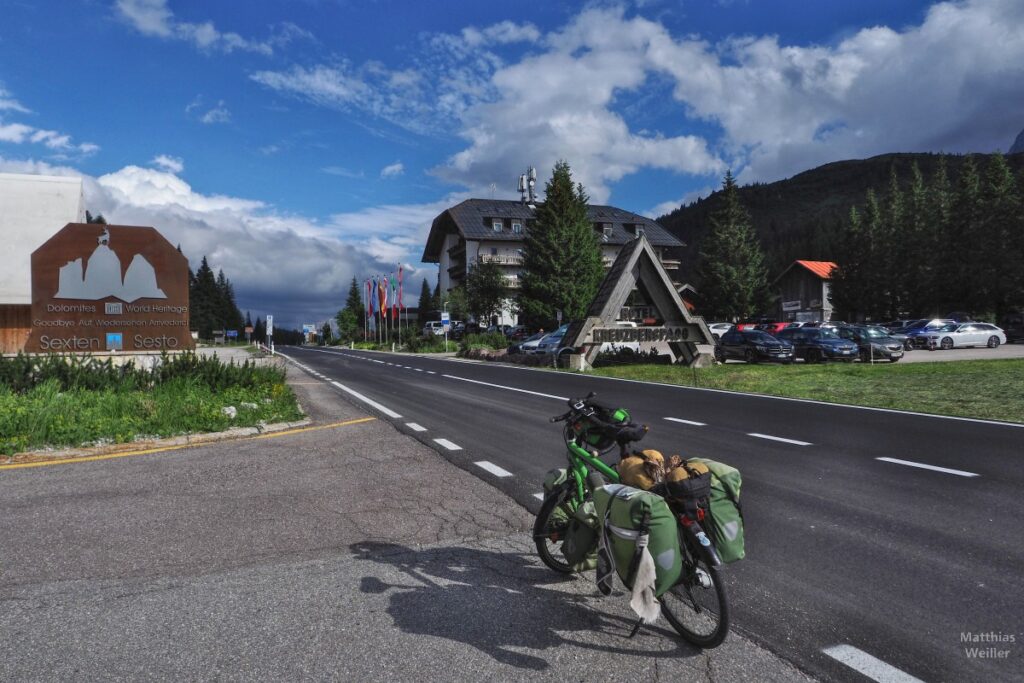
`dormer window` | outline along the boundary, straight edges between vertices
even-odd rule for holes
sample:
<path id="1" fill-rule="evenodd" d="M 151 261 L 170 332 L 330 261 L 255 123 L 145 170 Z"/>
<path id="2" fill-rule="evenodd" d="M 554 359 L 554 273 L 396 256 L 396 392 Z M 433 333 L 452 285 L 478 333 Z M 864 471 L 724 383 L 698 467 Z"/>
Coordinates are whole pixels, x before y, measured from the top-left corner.
<path id="1" fill-rule="evenodd" d="M 612 225 L 607 223 L 602 225 L 602 235 L 604 242 L 610 239 L 612 235 L 613 229 Z"/>
<path id="2" fill-rule="evenodd" d="M 513 221 L 511 225 L 512 231 L 513 233 L 518 234 L 522 234 L 522 223 L 519 221 Z"/>
<path id="3" fill-rule="evenodd" d="M 500 219 L 493 219 L 492 225 L 494 232 L 501 232 L 503 228 L 503 221 Z"/>

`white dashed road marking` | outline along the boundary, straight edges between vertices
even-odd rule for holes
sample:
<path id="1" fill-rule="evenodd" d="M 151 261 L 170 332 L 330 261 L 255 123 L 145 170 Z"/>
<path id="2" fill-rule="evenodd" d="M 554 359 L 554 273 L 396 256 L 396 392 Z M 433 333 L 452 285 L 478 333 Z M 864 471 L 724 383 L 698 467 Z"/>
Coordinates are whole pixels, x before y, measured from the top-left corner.
<path id="1" fill-rule="evenodd" d="M 394 419 L 401 418 L 402 416 L 379 403 L 359 393 L 336 381 L 332 381 L 331 384 L 358 399 L 377 409 L 386 415 Z"/>
<path id="2" fill-rule="evenodd" d="M 453 451 L 462 450 L 462 448 L 456 444 L 446 439 L 440 438 L 438 439 L 434 439 L 434 441 L 448 450 Z"/>
<path id="3" fill-rule="evenodd" d="M 981 475 L 975 473 L 959 470 L 947 468 L 887 457 L 879 457 L 875 460 L 935 471 L 965 477 L 977 477 Z"/>
<path id="4" fill-rule="evenodd" d="M 414 431 L 419 432 L 426 431 L 426 428 L 418 424 L 413 422 L 409 422 L 405 425 Z"/>
<path id="5" fill-rule="evenodd" d="M 502 385 L 445 374 L 443 377 L 472 383 L 502 389 L 523 393 L 560 400 L 561 401 L 567 401 L 568 397 L 559 396 Z"/>
<path id="6" fill-rule="evenodd" d="M 476 461 L 474 464 L 498 477 L 511 477 L 513 474 L 492 463 L 485 461 Z"/>
<path id="7" fill-rule="evenodd" d="M 795 445 L 804 446 L 813 445 L 809 442 L 807 442 L 779 437 L 758 433 L 748 433 L 748 435 L 757 438 L 792 444 Z"/>
<path id="8" fill-rule="evenodd" d="M 869 654 L 849 645 L 843 644 L 822 649 L 825 654 L 879 683 L 922 683 L 921 680 L 906 673 Z"/>
<path id="9" fill-rule="evenodd" d="M 666 417 L 663 419 L 670 421 L 688 425 L 697 426 L 706 426 L 706 423 L 671 417 Z"/>

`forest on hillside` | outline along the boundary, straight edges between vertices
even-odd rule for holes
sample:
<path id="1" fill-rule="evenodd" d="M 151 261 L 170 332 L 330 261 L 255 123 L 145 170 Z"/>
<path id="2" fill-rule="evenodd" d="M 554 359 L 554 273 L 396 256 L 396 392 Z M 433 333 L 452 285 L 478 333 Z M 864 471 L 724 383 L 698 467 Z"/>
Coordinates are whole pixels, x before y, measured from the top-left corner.
<path id="1" fill-rule="evenodd" d="M 874 190 L 879 201 L 886 201 L 892 173 L 897 177 L 901 192 L 910 191 L 915 164 L 925 179 L 934 177 L 940 165 L 944 165 L 950 184 L 956 187 L 968 155 L 913 153 L 884 154 L 869 159 L 834 162 L 773 183 L 756 183 L 738 188 L 740 201 L 750 214 L 751 222 L 763 248 L 770 278 L 774 278 L 795 259 L 838 261 L 844 246 L 843 235 L 849 220 L 851 208 L 864 206 L 868 190 Z M 678 251 L 682 280 L 701 288 L 695 278 L 702 242 L 710 227 L 709 216 L 724 205 L 722 191 L 717 192 L 658 218 L 658 222 L 687 245 Z M 1024 175 L 1024 153 L 1005 156 L 1009 168 L 1019 181 Z M 977 168 L 985 169 L 992 155 L 971 155 Z"/>

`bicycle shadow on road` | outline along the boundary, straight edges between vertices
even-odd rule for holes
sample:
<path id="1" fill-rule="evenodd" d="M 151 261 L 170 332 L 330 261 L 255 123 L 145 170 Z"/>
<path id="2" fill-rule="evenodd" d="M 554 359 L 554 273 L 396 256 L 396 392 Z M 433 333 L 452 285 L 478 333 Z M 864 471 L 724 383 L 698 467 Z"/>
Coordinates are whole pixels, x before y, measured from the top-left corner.
<path id="1" fill-rule="evenodd" d="M 563 589 L 576 581 L 556 574 L 541 566 L 534 557 L 520 553 L 453 547 L 418 550 L 395 544 L 379 542 L 360 542 L 350 546 L 356 558 L 387 566 L 385 581 L 377 576 L 363 576 L 360 587 L 364 594 L 389 594 L 388 613 L 402 632 L 445 638 L 473 646 L 498 661 L 518 668 L 540 670 L 550 667 L 546 660 L 510 648 L 527 648 L 533 650 L 570 646 L 630 657 L 696 657 L 701 651 L 680 641 L 673 632 L 656 624 L 644 627 L 640 634 L 655 637 L 658 650 L 643 646 L 641 637 L 626 640 L 635 620 L 627 606 L 622 615 L 610 613 L 612 601 L 628 605 L 628 595 L 614 595 L 597 604 L 602 610 L 590 606 L 598 594 L 583 595 Z M 562 635 L 567 633 L 579 634 L 579 639 Z"/>

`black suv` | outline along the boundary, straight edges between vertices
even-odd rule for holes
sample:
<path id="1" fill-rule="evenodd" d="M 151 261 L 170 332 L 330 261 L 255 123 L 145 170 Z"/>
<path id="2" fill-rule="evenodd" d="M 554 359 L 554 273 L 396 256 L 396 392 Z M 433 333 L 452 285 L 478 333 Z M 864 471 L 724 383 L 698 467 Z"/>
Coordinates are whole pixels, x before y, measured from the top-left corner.
<path id="1" fill-rule="evenodd" d="M 876 326 L 856 326 L 850 325 L 837 327 L 835 331 L 840 337 L 851 341 L 857 344 L 859 348 L 859 356 L 862 362 L 868 362 L 885 360 L 891 362 L 898 362 L 904 356 L 904 345 L 902 341 L 890 335 L 884 327 Z"/>
<path id="2" fill-rule="evenodd" d="M 778 339 L 792 344 L 794 351 L 794 357 L 803 359 L 808 363 L 816 363 L 825 360 L 840 360 L 851 362 L 858 358 L 858 347 L 854 342 L 841 338 L 832 327 L 816 328 L 803 327 L 784 329 L 776 335 Z"/>
<path id="3" fill-rule="evenodd" d="M 787 364 L 791 363 L 793 359 L 793 347 L 787 342 L 783 342 L 764 332 L 756 330 L 737 330 L 733 328 L 722 335 L 715 347 L 715 359 L 722 363 L 731 358 L 744 360 L 749 363 L 756 363 L 762 360 L 775 361 Z"/>

